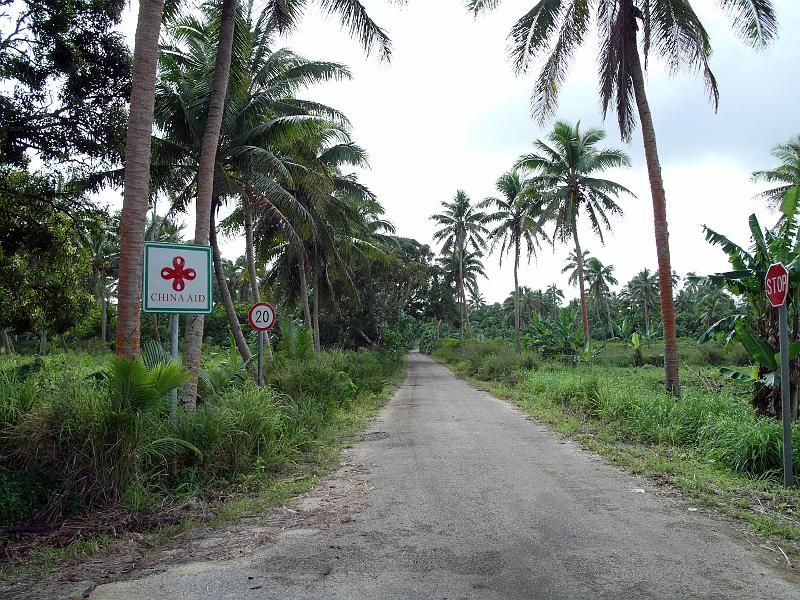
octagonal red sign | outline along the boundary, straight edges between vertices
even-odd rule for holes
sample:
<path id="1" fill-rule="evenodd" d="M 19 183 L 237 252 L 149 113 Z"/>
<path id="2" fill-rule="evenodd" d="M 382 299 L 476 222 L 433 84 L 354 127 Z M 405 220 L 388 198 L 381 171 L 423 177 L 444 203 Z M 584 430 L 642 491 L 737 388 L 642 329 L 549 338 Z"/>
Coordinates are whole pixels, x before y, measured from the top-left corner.
<path id="1" fill-rule="evenodd" d="M 789 287 L 789 277 L 788 270 L 781 262 L 770 265 L 765 278 L 766 294 L 772 306 L 777 307 L 781 306 L 785 303 Z"/>

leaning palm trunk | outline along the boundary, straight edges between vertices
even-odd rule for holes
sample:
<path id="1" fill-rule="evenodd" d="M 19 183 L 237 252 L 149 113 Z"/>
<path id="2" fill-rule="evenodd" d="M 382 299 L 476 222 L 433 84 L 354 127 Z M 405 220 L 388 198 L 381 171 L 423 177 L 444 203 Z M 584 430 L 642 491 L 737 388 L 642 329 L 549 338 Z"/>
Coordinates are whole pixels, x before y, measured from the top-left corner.
<path id="1" fill-rule="evenodd" d="M 320 275 L 320 261 L 317 247 L 315 245 L 314 250 L 314 265 L 313 269 L 312 308 L 313 339 L 315 351 L 320 353 L 321 347 L 319 324 L 319 297 Z"/>
<path id="2" fill-rule="evenodd" d="M 584 343 L 588 343 L 590 335 L 585 288 L 583 262 L 583 258 L 577 232 L 577 228 L 573 225 L 573 235 L 575 246 L 576 260 L 578 275 L 581 315 Z"/>
<path id="3" fill-rule="evenodd" d="M 108 303 L 105 292 L 106 291 L 102 291 L 100 295 L 101 313 L 101 328 L 100 337 L 102 345 L 105 346 L 107 342 L 107 338 L 108 308 Z"/>
<path id="4" fill-rule="evenodd" d="M 132 86 L 125 156 L 124 197 L 120 233 L 120 253 L 116 342 L 116 355 L 135 358 L 139 353 L 140 329 L 141 284 L 143 263 L 143 251 L 149 195 L 150 161 L 159 37 L 164 5 L 164 0 L 140 0 L 133 61 Z"/>
<path id="5" fill-rule="evenodd" d="M 157 242 L 159 237 L 160 225 L 163 221 L 159 222 L 155 206 L 153 212 L 153 224 L 152 228 L 151 241 Z M 162 342 L 159 329 L 159 314 L 155 312 L 152 316 L 153 336 L 155 341 L 160 345 Z"/>
<path id="6" fill-rule="evenodd" d="M 520 333 L 520 308 L 519 295 L 518 272 L 520 253 L 519 241 L 517 241 L 515 249 L 514 280 L 515 327 L 515 348 L 518 353 L 521 351 Z"/>
<path id="7" fill-rule="evenodd" d="M 46 352 L 47 342 L 47 333 L 43 317 L 40 322 L 39 337 L 39 345 L 38 354 L 43 356 Z"/>
<path id="8" fill-rule="evenodd" d="M 253 303 L 261 303 L 261 298 L 255 260 L 253 225 L 253 219 L 251 199 L 247 195 L 244 199 L 243 207 L 245 223 L 245 251 L 251 291 Z M 272 349 L 268 330 L 263 333 L 268 361 L 272 359 Z"/>
<path id="9" fill-rule="evenodd" d="M 667 392 L 677 397 L 681 396 L 678 368 L 678 349 L 675 323 L 668 227 L 666 213 L 666 200 L 657 148 L 655 132 L 645 88 L 643 73 L 638 53 L 634 50 L 631 54 L 631 75 L 642 131 L 644 148 L 653 204 L 655 237 L 658 261 L 659 283 L 664 343 L 665 380 Z"/>
<path id="10" fill-rule="evenodd" d="M 14 348 L 10 337 L 7 329 L 3 328 L 0 331 L 0 337 L 2 340 L 3 348 L 6 354 L 10 354 L 14 353 Z"/>
<path id="11" fill-rule="evenodd" d="M 463 252 L 461 252 L 459 258 L 459 278 L 458 287 L 460 310 L 460 335 L 463 351 L 463 344 L 465 336 L 465 330 L 466 318 L 464 302 L 464 289 L 463 266 Z"/>
<path id="12" fill-rule="evenodd" d="M 212 248 L 214 269 L 220 294 L 222 298 L 231 331 L 238 351 L 245 362 L 251 361 L 252 355 L 241 328 L 230 291 L 225 276 L 222 263 L 222 259 L 217 241 L 215 218 L 214 213 L 216 207 L 212 207 L 212 211 L 210 217 L 210 241 Z M 251 362 L 250 367 L 251 372 L 256 376 L 256 365 Z"/>
<path id="13" fill-rule="evenodd" d="M 305 257 L 302 254 L 299 258 L 300 281 L 301 287 L 301 295 L 305 321 L 307 329 L 313 332 L 313 324 L 308 299 L 308 289 L 306 271 Z M 316 353 L 316 348 L 314 348 L 314 349 Z"/>
<path id="14" fill-rule="evenodd" d="M 214 178 L 215 162 L 229 79 L 236 5 L 236 0 L 224 0 L 223 4 L 218 48 L 209 102 L 209 106 L 201 146 L 198 167 L 195 237 L 195 245 L 208 246 Z M 183 366 L 191 374 L 182 391 L 182 403 L 189 408 L 195 407 L 200 364 L 200 357 L 204 325 L 204 315 L 196 315 L 186 320 L 184 344 Z"/>

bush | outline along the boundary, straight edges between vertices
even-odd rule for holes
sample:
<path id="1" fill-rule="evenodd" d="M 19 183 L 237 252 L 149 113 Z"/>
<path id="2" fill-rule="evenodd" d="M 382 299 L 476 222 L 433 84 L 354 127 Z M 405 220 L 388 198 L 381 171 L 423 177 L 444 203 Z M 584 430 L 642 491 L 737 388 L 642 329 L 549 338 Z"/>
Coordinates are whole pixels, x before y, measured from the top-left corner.
<path id="1" fill-rule="evenodd" d="M 294 398 L 307 397 L 315 398 L 320 403 L 334 406 L 347 407 L 356 398 L 357 388 L 350 378 L 345 372 L 337 370 L 326 364 L 321 360 L 313 359 L 309 361 L 281 361 L 276 363 L 274 372 L 270 376 L 270 382 L 277 390 Z"/>
<path id="2" fill-rule="evenodd" d="M 165 498 L 186 493 L 203 493 L 211 486 L 230 485 L 231 479 L 247 485 L 301 462 L 320 442 L 322 436 L 360 396 L 380 391 L 389 375 L 394 375 L 403 366 L 402 350 L 331 352 L 301 360 L 278 356 L 267 372 L 269 385 L 260 389 L 251 378 L 231 376 L 242 367 L 239 358 L 211 348 L 203 354 L 207 381 L 217 381 L 192 413 L 179 408 L 176 423 L 168 421 L 167 389 L 183 380 L 173 364 L 151 367 L 112 359 L 114 367 L 99 371 L 98 361 L 108 361 L 108 355 L 60 354 L 44 357 L 0 356 L 0 525 L 11 525 L 41 514 L 53 521 L 70 512 L 121 504 L 135 510 L 164 503 Z"/>

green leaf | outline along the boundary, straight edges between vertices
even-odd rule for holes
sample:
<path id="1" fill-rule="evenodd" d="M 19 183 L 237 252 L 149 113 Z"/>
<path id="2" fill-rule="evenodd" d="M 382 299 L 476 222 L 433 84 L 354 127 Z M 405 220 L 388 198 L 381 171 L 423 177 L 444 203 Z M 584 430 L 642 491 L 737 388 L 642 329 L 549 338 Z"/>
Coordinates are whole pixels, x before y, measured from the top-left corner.
<path id="1" fill-rule="evenodd" d="M 789 216 L 794 215 L 797 209 L 798 198 L 800 189 L 797 185 L 790 187 L 786 193 L 781 204 L 781 212 L 785 215 Z"/>
<path id="2" fill-rule="evenodd" d="M 763 367 L 770 370 L 776 370 L 778 365 L 775 359 L 775 351 L 769 344 L 756 335 L 753 334 L 748 330 L 743 322 L 740 321 L 735 324 L 736 335 L 747 351 L 749 355 L 759 363 Z"/>
<path id="3" fill-rule="evenodd" d="M 741 370 L 736 368 L 722 367 L 719 370 L 720 374 L 728 378 L 749 383 L 754 383 L 756 380 L 752 375 Z"/>

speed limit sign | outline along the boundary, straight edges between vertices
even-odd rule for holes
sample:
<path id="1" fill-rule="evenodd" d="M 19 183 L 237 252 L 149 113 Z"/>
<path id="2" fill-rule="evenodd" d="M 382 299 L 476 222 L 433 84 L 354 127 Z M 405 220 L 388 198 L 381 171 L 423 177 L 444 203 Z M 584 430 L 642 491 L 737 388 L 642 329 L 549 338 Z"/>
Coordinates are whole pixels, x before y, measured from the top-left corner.
<path id="1" fill-rule="evenodd" d="M 275 325 L 276 319 L 276 313 L 274 307 L 267 303 L 256 303 L 250 309 L 248 315 L 248 320 L 252 328 L 258 331 L 266 331 L 270 329 Z"/>

